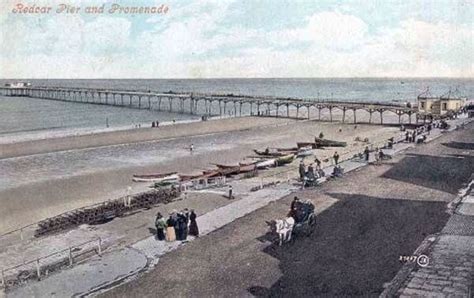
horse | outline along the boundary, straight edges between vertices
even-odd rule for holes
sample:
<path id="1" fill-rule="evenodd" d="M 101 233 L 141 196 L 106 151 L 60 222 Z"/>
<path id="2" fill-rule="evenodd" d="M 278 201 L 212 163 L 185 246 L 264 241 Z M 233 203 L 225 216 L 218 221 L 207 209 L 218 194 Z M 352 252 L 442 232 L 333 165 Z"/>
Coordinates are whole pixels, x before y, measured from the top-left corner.
<path id="1" fill-rule="evenodd" d="M 267 223 L 270 227 L 272 233 L 274 233 L 278 234 L 279 244 L 279 246 L 281 246 L 283 242 L 287 242 L 291 240 L 292 233 L 295 222 L 294 218 L 292 217 L 287 217 L 287 218 L 279 220 L 272 220 L 271 222 L 267 222 Z"/>

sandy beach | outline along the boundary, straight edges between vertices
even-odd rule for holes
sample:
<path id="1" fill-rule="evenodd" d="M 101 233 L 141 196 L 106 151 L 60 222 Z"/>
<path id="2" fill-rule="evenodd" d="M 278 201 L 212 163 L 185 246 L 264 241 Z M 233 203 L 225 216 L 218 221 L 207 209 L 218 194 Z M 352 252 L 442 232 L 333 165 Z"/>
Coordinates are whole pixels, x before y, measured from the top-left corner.
<path id="1" fill-rule="evenodd" d="M 371 142 L 384 141 L 390 137 L 399 135 L 398 128 L 377 125 L 349 124 L 309 121 L 298 121 L 281 118 L 244 117 L 170 126 L 157 129 L 146 128 L 132 131 L 121 131 L 98 134 L 12 144 L 2 150 L 2 156 L 20 155 L 20 157 L 0 159 L 0 167 L 4 169 L 0 185 L 0 201 L 3 207 L 0 212 L 0 232 L 5 232 L 69 210 L 125 195 L 129 186 L 136 192 L 147 190 L 148 184 L 131 182 L 132 174 L 174 171 L 185 173 L 196 173 L 212 167 L 212 163 L 236 163 L 253 154 L 252 149 L 263 149 L 267 147 L 294 147 L 297 141 L 311 141 L 322 131 L 326 138 L 348 142 L 348 147 L 337 149 L 342 158 L 345 152 L 362 151 L 366 144 L 355 141 L 355 137 L 368 138 Z M 328 159 L 336 149 L 328 148 L 316 152 L 319 159 Z M 187 148 L 192 142 L 197 150 L 191 154 Z"/>

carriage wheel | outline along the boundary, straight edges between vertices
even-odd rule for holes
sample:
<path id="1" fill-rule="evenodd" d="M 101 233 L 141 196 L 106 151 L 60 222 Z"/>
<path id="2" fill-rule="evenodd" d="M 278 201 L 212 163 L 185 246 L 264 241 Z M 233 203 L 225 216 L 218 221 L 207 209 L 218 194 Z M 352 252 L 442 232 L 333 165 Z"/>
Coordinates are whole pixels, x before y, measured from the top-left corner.
<path id="1" fill-rule="evenodd" d="M 310 236 L 314 231 L 314 230 L 316 223 L 316 219 L 314 213 L 309 216 L 307 225 L 306 230 L 306 236 Z"/>

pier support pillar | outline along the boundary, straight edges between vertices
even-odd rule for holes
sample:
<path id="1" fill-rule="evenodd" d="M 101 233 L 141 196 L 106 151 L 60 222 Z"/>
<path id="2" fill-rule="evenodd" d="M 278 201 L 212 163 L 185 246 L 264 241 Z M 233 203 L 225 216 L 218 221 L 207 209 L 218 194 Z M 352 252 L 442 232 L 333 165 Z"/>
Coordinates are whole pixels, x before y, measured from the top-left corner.
<path id="1" fill-rule="evenodd" d="M 410 112 L 408 112 L 409 122 L 410 125 L 412 121 L 411 117 L 412 113 Z"/>
<path id="2" fill-rule="evenodd" d="M 307 106 L 307 118 L 309 121 L 310 117 L 310 106 Z"/>
<path id="3" fill-rule="evenodd" d="M 380 123 L 383 124 L 383 110 L 380 110 Z"/>
<path id="4" fill-rule="evenodd" d="M 289 104 L 286 104 L 287 110 L 287 118 L 289 118 L 290 117 Z"/>
<path id="5" fill-rule="evenodd" d="M 300 107 L 298 104 L 297 107 L 296 117 L 299 118 L 299 111 Z"/>
<path id="6" fill-rule="evenodd" d="M 343 111 L 342 122 L 345 123 L 345 117 L 346 107 L 343 107 Z"/>
<path id="7" fill-rule="evenodd" d="M 332 116 L 332 108 L 330 105 L 329 109 L 330 117 L 330 122 L 332 122 L 333 121 Z"/>
<path id="8" fill-rule="evenodd" d="M 356 113 L 356 109 L 353 109 L 354 120 L 354 124 L 358 123 L 357 122 Z"/>

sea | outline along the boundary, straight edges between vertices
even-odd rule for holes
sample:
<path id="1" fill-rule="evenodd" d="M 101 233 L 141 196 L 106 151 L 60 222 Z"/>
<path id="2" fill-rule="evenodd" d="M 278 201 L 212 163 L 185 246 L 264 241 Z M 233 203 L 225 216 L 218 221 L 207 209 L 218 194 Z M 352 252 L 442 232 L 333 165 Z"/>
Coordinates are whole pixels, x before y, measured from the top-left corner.
<path id="1" fill-rule="evenodd" d="M 474 79 L 432 78 L 415 79 L 410 78 L 290 78 L 260 79 L 95 79 L 73 80 L 56 79 L 40 80 L 0 80 L 0 85 L 10 82 L 27 81 L 36 86 L 74 87 L 167 92 L 185 92 L 284 97 L 294 97 L 315 100 L 337 100 L 390 102 L 395 101 L 404 102 L 409 101 L 414 102 L 419 94 L 429 89 L 431 94 L 435 96 L 446 94 L 449 90 L 457 91 L 460 95 L 472 99 L 474 95 Z M 113 106 L 96 105 L 21 97 L 0 97 L 0 144 L 32 139 L 132 128 L 141 125 L 148 126 L 153 121 L 168 123 L 172 121 L 183 122 L 197 120 L 200 116 L 141 109 L 143 110 Z"/>

